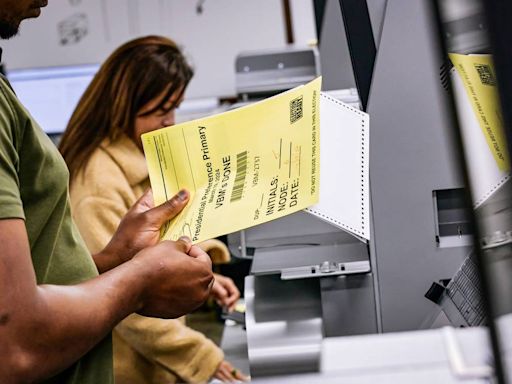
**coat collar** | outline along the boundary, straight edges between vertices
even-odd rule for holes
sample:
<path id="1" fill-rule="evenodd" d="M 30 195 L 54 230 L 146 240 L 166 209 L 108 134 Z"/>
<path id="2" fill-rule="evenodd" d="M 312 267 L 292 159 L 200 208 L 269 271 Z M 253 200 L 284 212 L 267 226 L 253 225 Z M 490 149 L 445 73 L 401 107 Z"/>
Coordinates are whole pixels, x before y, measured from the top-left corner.
<path id="1" fill-rule="evenodd" d="M 148 178 L 148 172 L 144 155 L 140 149 L 136 145 L 128 136 L 123 135 L 114 141 L 110 141 L 109 139 L 105 139 L 100 146 L 117 164 L 125 175 L 130 186 L 134 186 L 144 181 Z"/>

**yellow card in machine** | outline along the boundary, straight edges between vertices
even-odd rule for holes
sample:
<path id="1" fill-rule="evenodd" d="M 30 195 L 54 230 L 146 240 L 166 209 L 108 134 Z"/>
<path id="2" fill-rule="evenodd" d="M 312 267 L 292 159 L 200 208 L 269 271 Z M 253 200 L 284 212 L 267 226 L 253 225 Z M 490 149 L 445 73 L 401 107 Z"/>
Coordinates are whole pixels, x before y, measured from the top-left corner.
<path id="1" fill-rule="evenodd" d="M 318 202 L 319 170 L 319 106 L 321 78 L 317 78 L 309 83 L 256 103 L 227 112 L 161 129 L 143 135 L 142 139 L 155 201 L 157 205 L 169 199 L 183 187 L 191 192 L 190 202 L 180 214 L 162 229 L 162 238 L 174 240 L 184 235 L 190 237 L 194 243 L 253 226 L 296 212 Z"/>

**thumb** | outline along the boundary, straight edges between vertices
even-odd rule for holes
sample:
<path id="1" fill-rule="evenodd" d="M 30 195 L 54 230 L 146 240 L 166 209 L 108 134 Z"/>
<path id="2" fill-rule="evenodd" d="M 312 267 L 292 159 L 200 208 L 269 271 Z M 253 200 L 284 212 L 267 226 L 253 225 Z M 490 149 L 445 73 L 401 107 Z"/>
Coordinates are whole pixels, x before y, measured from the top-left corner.
<path id="1" fill-rule="evenodd" d="M 189 201 L 190 196 L 188 190 L 182 189 L 175 195 L 169 200 L 158 206 L 148 210 L 145 214 L 150 222 L 160 227 L 166 222 L 172 219 L 179 214 Z"/>
<path id="2" fill-rule="evenodd" d="M 183 243 L 184 247 L 184 252 L 188 254 L 189 254 L 190 251 L 192 247 L 191 239 L 186 236 L 182 236 L 177 240 L 178 244 L 179 242 Z"/>
<path id="3" fill-rule="evenodd" d="M 193 257 L 201 261 L 210 265 L 211 267 L 212 263 L 210 257 L 199 247 L 195 245 L 189 249 L 188 255 Z"/>
<path id="4" fill-rule="evenodd" d="M 143 213 L 153 208 L 154 206 L 153 195 L 151 187 L 144 192 L 144 193 L 135 203 L 130 210 L 131 212 L 136 213 Z"/>

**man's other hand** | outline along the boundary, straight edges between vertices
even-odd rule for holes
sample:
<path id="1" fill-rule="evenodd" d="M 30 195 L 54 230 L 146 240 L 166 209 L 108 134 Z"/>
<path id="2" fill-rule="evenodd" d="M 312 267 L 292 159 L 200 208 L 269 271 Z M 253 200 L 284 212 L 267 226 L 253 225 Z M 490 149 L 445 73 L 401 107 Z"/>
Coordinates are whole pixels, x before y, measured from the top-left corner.
<path id="1" fill-rule="evenodd" d="M 130 263 L 139 263 L 140 272 L 147 274 L 147 284 L 142 296 L 140 314 L 148 316 L 168 318 L 176 318 L 192 311 L 200 306 L 208 298 L 213 281 L 212 267 L 211 261 L 207 254 L 202 251 L 196 246 L 192 246 L 187 238 L 182 238 L 176 242 L 170 241 L 162 241 L 157 245 L 146 249 L 138 253 Z"/>

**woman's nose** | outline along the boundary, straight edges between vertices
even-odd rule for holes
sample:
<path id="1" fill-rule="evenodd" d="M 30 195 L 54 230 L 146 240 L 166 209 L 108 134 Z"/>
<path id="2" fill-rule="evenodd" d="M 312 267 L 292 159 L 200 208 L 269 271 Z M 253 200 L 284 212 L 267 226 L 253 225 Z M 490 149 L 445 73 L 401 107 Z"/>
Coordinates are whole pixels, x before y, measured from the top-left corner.
<path id="1" fill-rule="evenodd" d="M 170 126 L 175 124 L 175 114 L 174 110 L 171 110 L 163 116 L 162 123 L 163 126 Z"/>
<path id="2" fill-rule="evenodd" d="M 167 126 L 171 126 L 175 124 L 175 120 L 173 116 L 172 118 L 164 118 L 162 122 L 162 123 L 164 127 Z"/>

